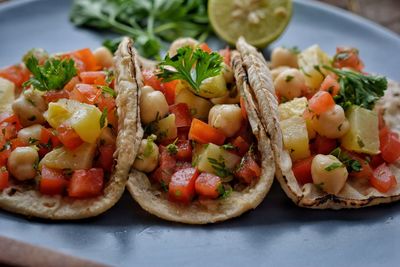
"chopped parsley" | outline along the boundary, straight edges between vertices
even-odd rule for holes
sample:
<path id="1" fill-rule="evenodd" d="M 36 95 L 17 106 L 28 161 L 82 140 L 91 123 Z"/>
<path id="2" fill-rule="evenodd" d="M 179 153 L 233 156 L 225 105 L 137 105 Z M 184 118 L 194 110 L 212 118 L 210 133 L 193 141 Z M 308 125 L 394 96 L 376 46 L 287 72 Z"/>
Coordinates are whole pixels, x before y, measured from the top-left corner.
<path id="1" fill-rule="evenodd" d="M 115 98 L 116 97 L 116 93 L 113 89 L 108 86 L 96 86 L 103 91 L 102 92 L 102 93 L 107 94 L 108 94 L 113 97 Z"/>
<path id="2" fill-rule="evenodd" d="M 331 152 L 330 155 L 332 155 L 339 159 L 346 167 L 349 173 L 350 172 L 360 172 L 362 168 L 362 167 L 361 163 L 357 160 L 351 158 L 349 154 L 341 150 L 342 149 L 338 147 Z"/>
<path id="3" fill-rule="evenodd" d="M 287 75 L 285 79 L 286 82 L 291 82 L 289 81 L 293 80 L 294 76 L 288 75 Z"/>
<path id="4" fill-rule="evenodd" d="M 229 196 L 232 192 L 233 191 L 231 187 L 225 188 L 226 187 L 222 184 L 220 184 L 217 189 L 219 196 L 219 198 L 224 199 L 228 197 L 229 197 Z"/>
<path id="5" fill-rule="evenodd" d="M 236 148 L 233 144 L 229 143 L 228 143 L 223 145 L 222 144 L 222 148 L 225 150 L 237 150 L 237 146 Z"/>
<path id="6" fill-rule="evenodd" d="M 211 165 L 214 170 L 216 175 L 222 178 L 225 178 L 233 174 L 232 173 L 232 172 L 226 168 L 225 162 L 223 158 L 221 156 L 219 160 L 212 158 L 208 157 L 207 159 L 208 161 Z"/>
<path id="7" fill-rule="evenodd" d="M 61 59 L 51 58 L 47 59 L 43 65 L 40 65 L 38 59 L 31 55 L 26 61 L 26 65 L 29 70 L 33 75 L 28 81 L 23 84 L 24 87 L 32 86 L 36 89 L 42 91 L 59 90 L 63 88 L 77 73 L 73 59 Z"/>
<path id="8" fill-rule="evenodd" d="M 154 152 L 154 148 L 153 144 L 155 139 L 156 139 L 155 135 L 152 135 L 147 137 L 147 142 L 145 148 L 143 152 L 143 156 L 145 157 L 149 157 Z"/>
<path id="9" fill-rule="evenodd" d="M 99 120 L 101 130 L 103 128 L 104 128 L 106 120 L 108 113 L 108 112 L 106 107 L 103 111 Z"/>
<path id="10" fill-rule="evenodd" d="M 176 144 L 176 143 L 178 140 L 178 138 L 176 138 L 174 142 L 168 145 L 166 146 L 168 147 L 166 147 L 169 154 L 173 155 L 177 154 L 178 150 L 178 148 Z"/>
<path id="11" fill-rule="evenodd" d="M 30 144 L 34 144 L 40 140 L 30 137 L 29 138 L 28 143 Z"/>
<path id="12" fill-rule="evenodd" d="M 334 162 L 329 165 L 330 166 L 325 167 L 326 172 L 327 171 L 331 171 L 334 170 L 338 168 L 344 167 L 344 165 L 340 162 Z"/>
<path id="13" fill-rule="evenodd" d="M 179 48 L 176 55 L 171 58 L 167 53 L 165 58 L 159 65 L 160 71 L 157 76 L 167 82 L 174 80 L 184 80 L 188 82 L 191 88 L 190 89 L 196 94 L 200 94 L 200 85 L 205 79 L 219 75 L 221 73 L 223 66 L 222 64 L 223 60 L 221 55 L 216 52 L 208 53 L 199 48 L 194 49 L 186 45 L 185 47 Z"/>
<path id="14" fill-rule="evenodd" d="M 357 143 L 361 149 L 362 148 L 365 146 L 365 145 L 360 136 L 357 136 Z"/>

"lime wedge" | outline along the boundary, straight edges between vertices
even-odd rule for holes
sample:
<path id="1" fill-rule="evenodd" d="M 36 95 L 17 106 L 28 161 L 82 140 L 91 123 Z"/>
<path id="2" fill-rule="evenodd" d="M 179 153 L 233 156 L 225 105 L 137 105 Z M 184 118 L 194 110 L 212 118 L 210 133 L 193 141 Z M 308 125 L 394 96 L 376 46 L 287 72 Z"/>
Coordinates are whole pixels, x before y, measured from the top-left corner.
<path id="1" fill-rule="evenodd" d="M 241 36 L 245 37 L 246 41 L 255 46 L 260 48 L 264 47 L 279 37 L 285 29 L 291 19 L 292 11 L 292 0 L 208 0 L 208 13 L 210 21 L 216 33 L 224 40 L 231 44 L 235 44 L 238 38 Z"/>

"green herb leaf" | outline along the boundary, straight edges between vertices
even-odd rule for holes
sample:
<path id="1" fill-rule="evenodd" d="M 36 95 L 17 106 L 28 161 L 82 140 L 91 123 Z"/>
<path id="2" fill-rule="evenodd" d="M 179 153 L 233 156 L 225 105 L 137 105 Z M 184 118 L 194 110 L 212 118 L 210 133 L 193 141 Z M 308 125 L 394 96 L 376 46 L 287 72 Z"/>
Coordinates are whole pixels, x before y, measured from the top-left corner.
<path id="1" fill-rule="evenodd" d="M 333 163 L 326 167 L 325 169 L 326 171 L 330 171 L 334 170 L 338 168 L 344 167 L 344 165 L 340 162 L 333 162 Z"/>
<path id="2" fill-rule="evenodd" d="M 229 186 L 227 188 L 222 184 L 217 188 L 218 194 L 219 192 L 219 196 L 221 199 L 225 199 L 232 193 L 233 189 Z"/>
<path id="3" fill-rule="evenodd" d="M 367 109 L 372 110 L 376 102 L 383 96 L 385 91 L 387 88 L 387 79 L 382 76 L 365 75 L 361 73 L 350 70 L 342 70 L 333 68 L 329 66 L 324 66 L 324 68 L 335 73 L 339 78 L 340 90 L 338 95 L 334 97 L 336 104 L 342 106 L 345 110 L 352 105 L 357 105 Z"/>
<path id="4" fill-rule="evenodd" d="M 362 167 L 361 163 L 357 160 L 352 159 L 347 153 L 341 150 L 342 149 L 338 147 L 331 152 L 330 155 L 332 155 L 339 159 L 346 167 L 349 173 L 352 172 L 360 172 L 362 168 Z"/>
<path id="5" fill-rule="evenodd" d="M 222 144 L 222 148 L 225 150 L 237 150 L 237 146 L 236 148 L 233 144 L 229 143 L 228 143 L 223 145 Z"/>
<path id="6" fill-rule="evenodd" d="M 294 76 L 289 75 L 287 76 L 286 76 L 285 80 L 286 82 L 290 82 L 294 77 Z"/>
<path id="7" fill-rule="evenodd" d="M 28 69 L 29 69 L 33 76 L 28 81 L 23 84 L 24 87 L 31 86 L 38 90 L 42 91 L 59 90 L 63 88 L 77 73 L 74 63 L 73 59 L 63 59 L 61 60 L 53 58 L 48 59 L 43 65 L 39 65 L 39 61 L 35 57 L 31 56 L 31 57 L 27 59 L 26 65 Z"/>
<path id="8" fill-rule="evenodd" d="M 116 92 L 111 88 L 107 86 L 96 86 L 103 91 L 102 92 L 102 93 L 111 95 L 111 96 L 115 98 L 116 96 Z"/>
<path id="9" fill-rule="evenodd" d="M 30 144 L 34 144 L 40 140 L 30 137 L 29 138 L 28 143 Z"/>
<path id="10" fill-rule="evenodd" d="M 221 73 L 223 67 L 222 64 L 222 58 L 220 54 L 215 52 L 208 53 L 199 48 L 193 50 L 193 48 L 186 46 L 178 49 L 177 54 L 172 58 L 167 54 L 164 60 L 159 65 L 160 71 L 157 76 L 167 82 L 174 80 L 184 80 L 188 82 L 193 92 L 197 94 L 200 92 L 200 85 L 205 79 L 216 76 Z"/>
<path id="11" fill-rule="evenodd" d="M 103 128 L 104 128 L 106 120 L 108 113 L 108 111 L 106 107 L 103 111 L 99 120 L 101 130 Z"/>
<path id="12" fill-rule="evenodd" d="M 208 161 L 211 165 L 214 170 L 216 175 L 222 178 L 225 178 L 233 174 L 232 173 L 232 172 L 226 168 L 225 162 L 223 158 L 222 157 L 218 160 L 213 158 L 208 157 L 210 158 L 207 158 Z"/>
<path id="13" fill-rule="evenodd" d="M 143 156 L 147 158 L 148 157 L 154 152 L 153 144 L 155 139 L 157 138 L 153 135 L 151 135 L 147 137 L 147 141 L 143 154 Z"/>
<path id="14" fill-rule="evenodd" d="M 178 138 L 176 138 L 174 142 L 168 145 L 166 146 L 168 147 L 166 147 L 169 154 L 173 155 L 177 154 L 178 150 L 178 148 L 176 144 L 176 143 L 178 140 Z"/>

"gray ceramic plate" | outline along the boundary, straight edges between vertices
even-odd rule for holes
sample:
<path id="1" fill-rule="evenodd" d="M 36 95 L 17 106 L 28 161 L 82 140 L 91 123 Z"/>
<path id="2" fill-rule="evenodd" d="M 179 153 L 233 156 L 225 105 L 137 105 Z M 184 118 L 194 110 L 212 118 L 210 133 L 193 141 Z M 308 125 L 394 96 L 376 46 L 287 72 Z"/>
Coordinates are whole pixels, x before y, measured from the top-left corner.
<path id="1" fill-rule="evenodd" d="M 396 204 L 349 211 L 314 211 L 294 207 L 276 183 L 271 192 L 257 209 L 238 218 L 221 224 L 198 227 L 181 225 L 162 221 L 144 212 L 126 194 L 116 206 L 98 218 L 76 222 L 51 222 L 29 219 L 0 211 L 0 234 L 5 236 L 55 249 L 70 254 L 114 265 L 129 266 L 134 264 L 140 266 L 258 266 L 262 265 L 277 266 L 398 266 L 400 262 L 400 206 Z M 400 37 L 362 19 L 311 1 L 295 1 L 294 17 L 285 35 L 275 44 L 298 45 L 301 49 L 318 42 L 328 53 L 333 53 L 336 45 L 352 45 L 360 49 L 368 71 L 385 74 L 394 79 L 400 80 Z M 69 50 L 88 46 L 95 49 L 105 37 L 92 31 L 74 28 L 68 21 L 69 1 L 15 1 L 0 5 L 0 65 L 5 66 L 19 61 L 22 54 L 32 47 L 42 47 L 52 52 Z"/>

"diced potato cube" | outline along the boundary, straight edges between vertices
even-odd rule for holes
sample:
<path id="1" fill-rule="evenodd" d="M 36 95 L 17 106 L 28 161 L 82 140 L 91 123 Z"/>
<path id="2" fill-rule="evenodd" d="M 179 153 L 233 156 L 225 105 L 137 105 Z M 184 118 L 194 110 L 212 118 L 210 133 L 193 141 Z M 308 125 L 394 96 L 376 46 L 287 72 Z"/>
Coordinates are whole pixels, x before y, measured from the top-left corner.
<path id="1" fill-rule="evenodd" d="M 284 146 L 290 153 L 293 160 L 297 160 L 309 157 L 310 155 L 308 134 L 305 120 L 301 117 L 293 117 L 282 121 L 281 120 L 280 125 L 282 130 Z"/>
<path id="2" fill-rule="evenodd" d="M 292 100 L 285 103 L 280 104 L 278 110 L 279 112 L 280 120 L 285 120 L 292 117 L 297 116 L 302 116 L 304 112 L 305 109 L 307 108 L 308 102 L 306 97 L 302 97 L 300 98 L 296 98 Z"/>
<path id="3" fill-rule="evenodd" d="M 227 170 L 229 172 L 233 171 L 236 166 L 240 163 L 241 158 L 238 156 L 227 151 L 221 147 L 217 145 L 211 143 L 206 145 L 203 145 L 204 147 L 200 152 L 196 161 L 195 164 L 200 171 L 205 172 L 212 173 L 221 176 L 225 176 L 221 174 L 225 174 Z"/>
<path id="4" fill-rule="evenodd" d="M 200 86 L 200 90 L 197 95 L 199 95 L 206 98 L 212 98 L 221 97 L 225 95 L 228 92 L 225 80 L 223 74 L 221 73 L 222 74 L 212 77 L 208 78 L 203 81 Z"/>
<path id="5" fill-rule="evenodd" d="M 101 133 L 101 129 L 108 124 L 106 118 L 103 127 L 100 124 L 100 119 L 102 115 L 101 111 L 96 107 L 92 105 L 86 105 L 78 110 L 72 115 L 68 121 L 69 125 L 73 128 L 83 141 L 90 143 L 96 143 L 97 139 Z"/>
<path id="6" fill-rule="evenodd" d="M 191 113 L 194 118 L 197 118 L 203 120 L 207 120 L 209 111 L 213 105 L 211 102 L 201 97 L 197 96 L 188 90 L 188 89 L 182 88 L 176 93 L 175 103 L 186 103 L 188 106 Z"/>
<path id="7" fill-rule="evenodd" d="M 6 79 L 0 77 L 0 113 L 7 111 L 11 111 L 11 105 L 15 99 L 15 92 L 14 94 L 15 87 L 14 83 Z"/>
<path id="8" fill-rule="evenodd" d="M 59 169 L 69 169 L 74 170 L 85 169 L 89 169 L 91 168 L 96 149 L 96 144 L 85 143 L 80 146 L 74 150 L 67 150 L 65 147 L 57 148 L 46 154 L 40 162 L 39 168 L 43 165 L 50 168 Z"/>
<path id="9" fill-rule="evenodd" d="M 331 65 L 330 57 L 317 45 L 314 45 L 301 52 L 298 56 L 298 63 L 299 67 L 303 72 L 305 76 L 306 84 L 309 87 L 314 90 L 318 90 L 325 76 L 323 75 L 328 72 L 321 66 L 326 65 Z"/>
<path id="10" fill-rule="evenodd" d="M 102 114 L 100 110 L 96 106 L 82 103 L 74 100 L 62 99 L 60 100 L 49 104 L 49 108 L 44 115 L 49 124 L 54 128 L 56 128 L 65 123 L 73 128 L 77 133 L 83 141 L 90 143 L 95 143 L 100 135 L 101 131 L 100 119 Z M 105 127 L 107 124 L 107 120 L 105 120 L 104 125 Z"/>
<path id="11" fill-rule="evenodd" d="M 347 133 L 341 138 L 342 146 L 349 150 L 364 153 L 370 154 L 374 155 L 379 153 L 380 142 L 379 141 L 379 135 L 378 116 L 376 111 L 372 111 L 358 106 L 351 106 L 346 112 L 346 116 L 350 124 L 350 128 Z"/>
<path id="12" fill-rule="evenodd" d="M 172 140 L 176 138 L 177 136 L 177 128 L 175 122 L 175 116 L 174 114 L 170 114 L 166 118 L 159 120 L 156 124 L 156 128 L 155 126 L 156 132 L 153 134 L 156 134 L 159 141 L 164 140 Z"/>

